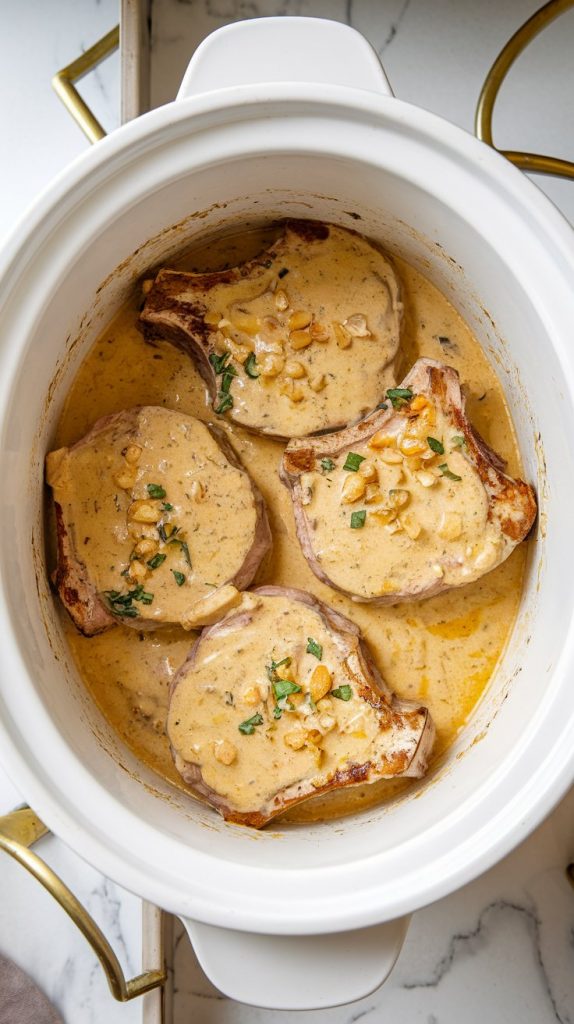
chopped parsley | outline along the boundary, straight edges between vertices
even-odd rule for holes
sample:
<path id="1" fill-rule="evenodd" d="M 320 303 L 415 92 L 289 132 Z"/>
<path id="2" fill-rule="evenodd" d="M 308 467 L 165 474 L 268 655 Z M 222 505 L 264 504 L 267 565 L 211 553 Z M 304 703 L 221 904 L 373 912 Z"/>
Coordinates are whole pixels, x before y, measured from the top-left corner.
<path id="1" fill-rule="evenodd" d="M 256 366 L 256 357 L 254 352 L 251 352 L 245 361 L 244 365 L 244 369 L 248 377 L 252 379 L 258 379 L 259 375 L 255 368 Z"/>
<path id="2" fill-rule="evenodd" d="M 275 706 L 273 710 L 273 718 L 277 720 L 281 718 L 282 714 L 282 710 L 279 706 Z"/>
<path id="3" fill-rule="evenodd" d="M 343 466 L 343 470 L 357 472 L 362 462 L 365 461 L 365 457 L 353 452 L 349 452 L 347 455 L 346 460 Z"/>
<path id="4" fill-rule="evenodd" d="M 282 666 L 289 666 L 292 660 L 291 657 L 286 657 L 279 661 L 275 661 L 272 659 L 270 664 L 266 666 L 266 671 L 269 681 L 273 683 L 278 678 L 277 673 L 277 669 Z"/>
<path id="5" fill-rule="evenodd" d="M 114 590 L 103 592 L 106 598 L 113 614 L 119 617 L 134 618 L 138 616 L 138 610 L 134 607 L 133 602 L 137 601 L 145 605 L 151 605 L 153 601 L 153 594 L 144 590 L 143 584 L 139 584 L 133 589 L 124 594 Z"/>
<path id="6" fill-rule="evenodd" d="M 157 569 L 165 560 L 167 556 L 165 554 L 157 553 L 152 559 L 148 560 L 147 565 L 153 570 Z"/>
<path id="7" fill-rule="evenodd" d="M 185 583 L 186 578 L 184 574 L 176 570 L 172 570 L 176 584 L 180 587 Z"/>
<path id="8" fill-rule="evenodd" d="M 335 462 L 330 458 L 323 458 L 320 464 L 323 471 L 328 472 L 332 471 L 335 467 Z"/>
<path id="9" fill-rule="evenodd" d="M 453 481 L 461 481 L 462 478 L 458 475 L 452 472 L 448 467 L 447 462 L 438 466 L 443 476 Z"/>
<path id="10" fill-rule="evenodd" d="M 345 684 L 335 689 L 331 690 L 329 695 L 338 699 L 345 701 L 349 701 L 352 697 L 352 690 L 351 685 Z"/>
<path id="11" fill-rule="evenodd" d="M 273 682 L 272 686 L 275 697 L 278 701 L 294 693 L 300 693 L 302 689 L 300 685 L 288 680 L 278 679 Z"/>
<path id="12" fill-rule="evenodd" d="M 444 446 L 439 440 L 431 436 L 427 436 L 427 443 L 431 449 L 435 454 L 444 455 L 445 451 Z"/>
<path id="13" fill-rule="evenodd" d="M 463 435 L 456 435 L 451 438 L 451 443 L 454 448 L 460 448 L 466 445 L 466 441 Z"/>
<path id="14" fill-rule="evenodd" d="M 407 388 L 393 388 L 387 390 L 386 394 L 395 410 L 401 409 L 403 405 L 410 401 L 413 397 L 413 392 Z"/>
<path id="15" fill-rule="evenodd" d="M 251 735 L 255 732 L 255 727 L 263 724 L 263 716 L 258 712 L 250 718 L 239 724 L 238 728 L 241 733 L 245 735 Z"/>
<path id="16" fill-rule="evenodd" d="M 211 353 L 209 356 L 209 361 L 213 368 L 216 375 L 222 374 L 226 367 L 231 357 L 230 352 L 226 352 L 219 356 L 215 353 Z"/>
<path id="17" fill-rule="evenodd" d="M 217 403 L 214 407 L 214 412 L 221 415 L 233 406 L 233 397 L 228 393 L 220 392 L 217 397 Z"/>
<path id="18" fill-rule="evenodd" d="M 147 485 L 147 491 L 150 498 L 155 499 L 161 499 L 166 497 L 166 493 L 163 487 L 160 484 L 152 483 Z"/>
<path id="19" fill-rule="evenodd" d="M 308 636 L 308 641 L 306 649 L 306 652 L 311 654 L 315 656 L 318 660 L 321 660 L 323 652 L 322 644 L 320 644 L 312 638 Z"/>
<path id="20" fill-rule="evenodd" d="M 366 519 L 366 510 L 361 510 L 359 511 L 354 511 L 351 515 L 350 525 L 352 529 L 359 529 L 364 527 Z"/>
<path id="21" fill-rule="evenodd" d="M 173 511 L 174 507 L 173 505 L 167 502 L 164 502 L 160 507 L 161 511 L 166 512 L 168 512 Z"/>
<path id="22" fill-rule="evenodd" d="M 230 365 L 223 374 L 221 383 L 220 388 L 220 393 L 225 394 L 229 394 L 230 388 L 234 377 L 237 376 L 237 371 Z"/>

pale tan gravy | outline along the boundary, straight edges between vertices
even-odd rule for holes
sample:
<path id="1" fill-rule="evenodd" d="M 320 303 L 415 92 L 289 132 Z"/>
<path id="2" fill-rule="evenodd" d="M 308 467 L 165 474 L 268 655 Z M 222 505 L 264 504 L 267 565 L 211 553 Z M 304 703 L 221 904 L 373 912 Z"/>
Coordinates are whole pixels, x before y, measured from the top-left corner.
<path id="1" fill-rule="evenodd" d="M 393 266 L 376 247 L 355 233 L 332 227 L 327 238 L 306 240 L 288 228 L 275 256 L 253 267 L 245 278 L 216 284 L 211 278 L 175 276 L 178 301 L 192 304 L 200 302 L 206 306 L 205 322 L 210 328 L 209 340 L 218 355 L 231 354 L 236 375 L 227 394 L 216 397 L 215 408 L 223 400 L 233 421 L 276 437 L 298 437 L 346 425 L 369 412 L 394 380 L 402 316 L 401 290 Z M 187 328 L 189 315 L 180 318 L 173 306 L 170 286 L 170 301 L 164 313 L 149 313 L 150 317 Z"/>
<path id="2" fill-rule="evenodd" d="M 255 581 L 300 587 L 346 614 L 359 625 L 389 686 L 400 696 L 427 704 L 438 730 L 434 756 L 440 756 L 461 729 L 489 681 L 512 629 L 520 598 L 527 547 L 521 544 L 501 566 L 472 584 L 424 602 L 377 608 L 358 604 L 319 582 L 308 566 L 296 541 L 290 495 L 278 479 L 277 469 L 284 446 L 219 420 L 267 501 L 273 535 L 273 554 Z M 65 615 L 64 626 L 76 664 L 92 696 L 116 732 L 141 760 L 180 789 L 187 789 L 174 767 L 165 733 L 169 684 L 188 653 L 192 637 L 179 629 L 142 633 L 119 626 L 90 640 L 80 635 Z M 164 405 L 209 421 L 212 414 L 206 390 L 190 359 L 167 343 L 146 346 L 136 324 L 141 296 L 135 292 L 132 300 L 107 327 L 82 364 L 67 399 L 58 427 L 56 446 L 69 445 L 83 436 L 100 416 L 139 404 Z M 521 468 L 513 429 L 503 392 L 477 341 L 443 295 L 403 260 L 395 260 L 403 286 L 405 313 L 403 343 L 404 361 L 397 378 L 421 355 L 442 360 L 458 370 L 468 389 L 467 412 L 484 439 L 508 461 L 508 473 L 518 477 Z M 379 782 L 316 799 L 288 813 L 289 820 L 301 821 L 338 817 L 388 799 L 409 782 Z M 182 258 L 181 269 L 207 270 L 237 263 L 259 252 L 272 236 L 263 232 L 225 238 Z"/>
<path id="3" fill-rule="evenodd" d="M 61 508 L 76 549 L 89 569 L 90 578 L 100 594 L 126 593 L 127 585 L 145 584 L 146 604 L 134 605 L 133 611 L 156 623 L 207 624 L 211 618 L 201 618 L 202 612 L 217 596 L 214 592 L 236 576 L 254 542 L 257 519 L 256 500 L 246 473 L 232 465 L 203 422 L 162 407 L 146 406 L 103 424 L 87 443 L 51 452 L 47 460 L 47 479 Z M 111 605 L 112 612 L 122 614 L 124 607 Z"/>
<path id="4" fill-rule="evenodd" d="M 426 716 L 416 704 L 395 707 L 392 714 L 384 700 L 373 706 L 360 692 L 367 684 L 355 641 L 327 624 L 318 610 L 289 595 L 245 594 L 239 609 L 211 633 L 205 634 L 193 658 L 180 673 L 171 701 L 166 727 L 179 765 L 200 767 L 202 781 L 235 812 L 269 814 L 275 807 L 278 793 L 283 804 L 329 785 L 335 776 L 366 766 L 370 779 L 391 778 L 405 771 L 414 759 L 427 726 Z M 275 692 L 277 678 L 299 688 L 280 700 Z"/>
<path id="5" fill-rule="evenodd" d="M 424 589 L 439 579 L 449 586 L 465 585 L 476 579 L 504 557 L 505 540 L 497 523 L 488 520 L 488 498 L 477 468 L 456 448 L 456 429 L 438 407 L 429 406 L 417 419 L 407 420 L 397 415 L 369 443 L 352 445 L 352 455 L 364 459 L 357 472 L 345 472 L 346 452 L 334 457 L 330 470 L 322 470 L 320 466 L 302 476 L 305 515 L 312 524 L 311 541 L 321 567 L 330 580 L 341 589 L 365 599 Z M 419 456 L 403 457 L 399 448 L 401 443 L 414 441 L 433 456 L 426 439 L 429 434 L 443 446 L 443 453 L 422 464 Z M 365 483 L 364 472 L 372 473 L 376 481 L 370 488 Z M 394 447 L 376 447 L 376 443 L 397 438 Z M 357 509 L 365 520 L 352 528 Z M 407 503 L 394 509 L 391 504 L 394 499 Z M 443 475 L 438 464 L 446 465 L 449 476 Z M 390 457 L 398 460 L 390 463 L 384 460 Z"/>

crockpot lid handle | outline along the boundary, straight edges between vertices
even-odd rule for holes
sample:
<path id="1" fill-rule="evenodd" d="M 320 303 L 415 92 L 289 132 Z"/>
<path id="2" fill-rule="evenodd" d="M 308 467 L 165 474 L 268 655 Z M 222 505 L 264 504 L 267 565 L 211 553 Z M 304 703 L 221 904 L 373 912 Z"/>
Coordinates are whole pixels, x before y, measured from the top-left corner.
<path id="1" fill-rule="evenodd" d="M 270 82 L 331 84 L 366 90 L 389 96 L 394 95 L 374 48 L 358 31 L 340 22 L 308 17 L 268 17 L 241 21 L 227 25 L 211 33 L 199 46 L 189 64 L 177 96 L 181 100 L 206 92 L 242 85 L 264 85 Z"/>

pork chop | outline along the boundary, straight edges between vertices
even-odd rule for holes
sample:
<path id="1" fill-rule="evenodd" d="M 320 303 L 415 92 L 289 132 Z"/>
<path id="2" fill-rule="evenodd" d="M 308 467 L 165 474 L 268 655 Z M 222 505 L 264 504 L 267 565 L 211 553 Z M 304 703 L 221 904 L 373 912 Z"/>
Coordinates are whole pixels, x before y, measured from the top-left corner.
<path id="1" fill-rule="evenodd" d="M 393 386 L 399 349 L 402 306 L 399 281 L 392 265 L 379 249 L 353 231 L 312 221 L 288 222 L 276 242 L 258 257 L 230 270 L 200 274 L 161 269 L 148 293 L 140 321 L 147 339 L 167 338 L 194 358 L 209 387 L 214 411 L 255 432 L 285 439 L 335 430 L 352 423 L 375 407 L 389 386 Z"/>
<path id="2" fill-rule="evenodd" d="M 223 435 L 217 439 L 204 423 L 182 413 L 159 407 L 137 407 L 99 419 L 86 436 L 71 447 L 49 453 L 46 462 L 47 481 L 53 490 L 58 540 L 58 564 L 52 580 L 76 626 L 88 637 L 118 622 L 141 630 L 172 623 L 191 628 L 213 622 L 241 600 L 239 591 L 250 584 L 272 541 L 262 497 Z"/>
<path id="3" fill-rule="evenodd" d="M 293 805 L 329 791 L 401 776 L 420 777 L 425 774 L 434 737 L 434 727 L 427 708 L 395 697 L 380 676 L 356 624 L 305 592 L 269 585 L 243 595 L 241 606 L 215 625 L 203 631 L 172 683 L 167 729 L 175 764 L 184 780 L 230 821 L 259 828 Z"/>
<path id="4" fill-rule="evenodd" d="M 505 463 L 485 444 L 467 419 L 457 371 L 430 359 L 419 359 L 398 389 L 389 389 L 382 407 L 348 430 L 313 440 L 294 440 L 286 447 L 280 475 L 291 491 L 299 541 L 311 569 L 322 581 L 360 601 L 383 604 L 423 599 L 471 582 L 498 566 L 529 533 L 537 513 L 533 487 L 504 473 Z"/>

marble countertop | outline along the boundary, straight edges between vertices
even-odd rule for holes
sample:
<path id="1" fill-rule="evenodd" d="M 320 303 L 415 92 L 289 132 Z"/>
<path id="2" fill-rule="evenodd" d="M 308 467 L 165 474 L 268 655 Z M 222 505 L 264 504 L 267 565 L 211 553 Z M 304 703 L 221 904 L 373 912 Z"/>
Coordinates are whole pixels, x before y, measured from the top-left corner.
<path id="1" fill-rule="evenodd" d="M 185 936 L 176 926 L 172 958 L 173 1019 L 176 1024 L 312 1024 L 350 1024 L 361 1019 L 398 1024 L 481 1024 L 486 1019 L 492 1024 L 574 1024 L 574 893 L 565 876 L 565 865 L 574 858 L 574 789 L 539 829 L 510 856 L 474 883 L 414 916 L 408 938 L 389 982 L 371 997 L 353 1005 L 319 1013 L 279 1014 L 242 1006 L 223 998 L 203 976 Z M 532 0 L 359 0 L 152 0 L 152 101 L 167 102 L 174 94 L 192 50 L 209 31 L 231 20 L 262 14 L 308 14 L 348 21 L 367 35 L 381 56 L 396 96 L 429 108 L 471 131 L 475 100 L 488 67 L 507 38 L 540 4 Z M 0 128 L 5 155 L 0 173 L 0 239 L 15 226 L 19 215 L 54 175 L 88 145 L 49 87 L 52 74 L 110 29 L 118 20 L 117 0 L 3 0 L 0 45 Z M 143 1024 L 142 1005 L 114 1003 L 93 954 L 65 916 L 20 868 L 0 855 L 0 950 L 31 973 L 59 1009 L 66 1024 Z M 574 101 L 574 10 L 540 36 L 510 75 L 495 118 L 496 139 L 508 147 L 544 151 L 574 159 L 573 105 Z M 90 908 L 112 941 L 127 972 L 141 970 L 141 902 L 92 870 L 53 836 L 37 846 Z M 81 91 L 107 130 L 113 130 L 119 118 L 119 60 L 116 54 L 82 82 Z M 540 177 L 537 182 L 574 224 L 574 184 Z M 0 773 L 0 814 L 21 802 L 16 782 Z"/>

